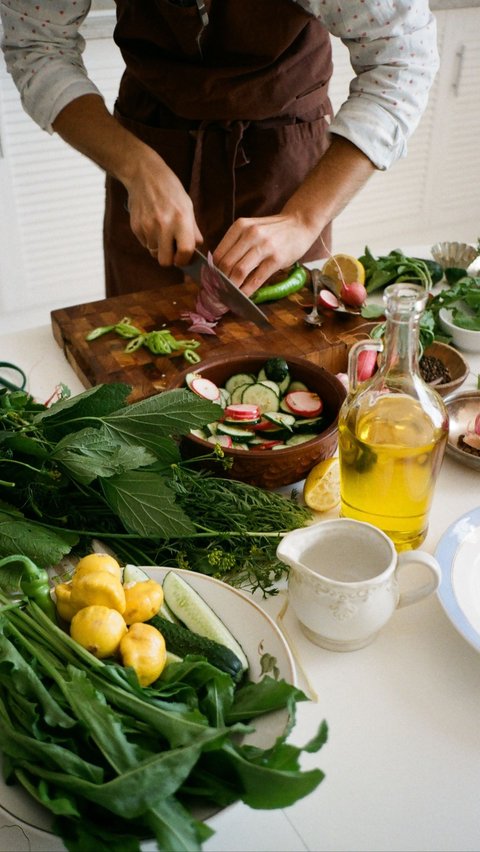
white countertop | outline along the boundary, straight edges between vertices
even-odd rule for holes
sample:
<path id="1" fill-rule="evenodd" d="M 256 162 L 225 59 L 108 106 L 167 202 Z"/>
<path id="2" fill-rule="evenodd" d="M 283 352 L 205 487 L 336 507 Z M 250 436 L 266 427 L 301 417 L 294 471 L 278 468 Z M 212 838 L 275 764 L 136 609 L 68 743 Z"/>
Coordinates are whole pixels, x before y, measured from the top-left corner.
<path id="1" fill-rule="evenodd" d="M 242 805 L 233 806 L 209 821 L 217 833 L 204 846 L 205 852 L 243 852 L 250 850 L 333 852 L 441 852 L 477 852 L 480 848 L 480 726 L 479 722 L 480 656 L 456 631 L 435 595 L 416 605 L 399 611 L 370 647 L 344 654 L 326 651 L 310 643 L 299 631 L 291 611 L 287 611 L 283 626 L 317 700 L 298 706 L 297 723 L 291 739 L 304 744 L 316 732 L 320 719 L 326 718 L 330 731 L 328 744 L 318 754 L 305 757 L 304 768 L 319 766 L 327 776 L 315 792 L 285 811 L 254 811 Z M 84 390 L 54 340 L 49 325 L 19 333 L 1 335 L 1 358 L 21 365 L 28 375 L 28 388 L 39 401 L 47 401 L 57 383 L 63 382 L 75 393 Z M 479 472 L 445 458 L 434 497 L 429 533 L 423 548 L 433 552 L 442 534 L 457 517 L 480 505 Z M 63 849 L 58 838 L 19 825 L 6 813 L 2 825 L 0 809 L 0 851 Z M 466 356 L 472 368 L 465 388 L 475 388 L 480 367 L 480 356 Z M 266 601 L 265 608 L 275 617 L 284 602 L 281 597 Z"/>

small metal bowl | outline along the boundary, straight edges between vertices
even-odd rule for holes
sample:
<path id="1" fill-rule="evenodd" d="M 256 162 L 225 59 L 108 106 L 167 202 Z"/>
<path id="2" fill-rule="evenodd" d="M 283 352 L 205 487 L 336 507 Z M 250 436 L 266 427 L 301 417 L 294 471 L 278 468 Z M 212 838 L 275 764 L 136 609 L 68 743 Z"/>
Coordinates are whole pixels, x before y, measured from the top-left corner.
<path id="1" fill-rule="evenodd" d="M 450 268 L 467 269 L 477 257 L 479 253 L 476 248 L 466 243 L 454 242 L 437 242 L 431 249 L 431 253 L 434 260 L 441 265 L 443 269 Z"/>
<path id="2" fill-rule="evenodd" d="M 461 463 L 480 471 L 480 456 L 474 455 L 458 447 L 458 440 L 466 431 L 469 426 L 475 421 L 475 417 L 480 413 L 480 391 L 464 391 L 447 396 L 444 400 L 449 416 L 449 435 L 446 450 L 447 454 Z"/>

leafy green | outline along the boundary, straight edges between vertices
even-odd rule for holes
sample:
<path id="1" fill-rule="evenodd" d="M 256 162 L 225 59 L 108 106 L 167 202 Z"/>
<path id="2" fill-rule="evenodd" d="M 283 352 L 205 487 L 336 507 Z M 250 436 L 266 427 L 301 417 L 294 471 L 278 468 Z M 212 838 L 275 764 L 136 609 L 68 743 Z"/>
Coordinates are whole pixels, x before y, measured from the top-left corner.
<path id="1" fill-rule="evenodd" d="M 432 263 L 426 260 L 407 256 L 400 250 L 392 250 L 389 254 L 375 258 L 366 245 L 364 255 L 359 258 L 365 270 L 365 286 L 368 294 L 398 282 L 407 281 L 424 286 L 426 290 L 431 290 L 433 283 L 432 274 L 434 270 Z M 436 282 L 439 275 L 434 275 Z"/>
<path id="2" fill-rule="evenodd" d="M 110 541 L 120 560 L 142 565 L 176 565 L 208 573 L 249 589 L 261 588 L 265 594 L 275 593 L 274 582 L 287 571 L 275 554 L 281 535 L 308 522 L 312 514 L 295 500 L 196 470 L 196 460 L 181 461 L 178 437 L 219 417 L 220 407 L 185 389 L 166 392 L 131 405 L 125 404 L 131 388 L 121 384 L 95 387 L 73 398 L 63 398 L 49 407 L 36 405 L 26 392 L 0 393 L 0 556 L 23 552 L 42 568 L 54 564 L 73 549 L 79 556 L 87 552 L 92 536 Z M 222 451 L 208 455 L 222 467 Z"/>
<path id="3" fill-rule="evenodd" d="M 301 752 L 315 753 L 326 743 L 326 722 L 304 748 L 286 742 L 297 703 L 307 699 L 296 687 L 266 677 L 256 685 L 248 683 L 236 693 L 232 679 L 202 659 L 188 658 L 167 668 L 157 683 L 143 689 L 132 673 L 112 662 L 99 661 L 50 621 L 34 603 L 7 609 L 7 599 L 0 595 L 0 689 L 0 743 L 10 784 L 17 782 L 56 817 L 54 826 L 68 849 L 140 850 L 140 840 L 154 836 L 158 850 L 198 850 L 212 830 L 195 818 L 195 806 L 217 808 L 240 799 L 255 808 L 275 808 L 288 806 L 315 789 L 324 777 L 321 769 L 301 770 Z M 247 729 L 236 719 L 247 714 L 250 718 L 286 707 L 291 721 L 273 745 L 266 749 L 240 742 L 237 735 Z"/>
<path id="4" fill-rule="evenodd" d="M 441 309 L 446 308 L 451 311 L 453 323 L 462 328 L 480 331 L 480 277 L 465 275 L 452 286 L 444 289 L 429 300 L 426 313 L 430 315 L 436 339 L 448 342 L 450 339 L 441 326 L 439 315 Z"/>

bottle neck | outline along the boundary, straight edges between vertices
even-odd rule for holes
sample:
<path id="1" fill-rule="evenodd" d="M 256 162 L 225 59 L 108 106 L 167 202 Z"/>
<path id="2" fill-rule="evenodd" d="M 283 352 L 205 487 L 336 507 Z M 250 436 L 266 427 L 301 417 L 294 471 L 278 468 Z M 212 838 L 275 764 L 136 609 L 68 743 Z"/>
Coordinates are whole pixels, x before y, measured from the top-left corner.
<path id="1" fill-rule="evenodd" d="M 400 316 L 387 316 L 384 339 L 383 370 L 391 373 L 407 375 L 414 373 L 419 374 L 419 328 L 420 316 L 413 314 Z"/>

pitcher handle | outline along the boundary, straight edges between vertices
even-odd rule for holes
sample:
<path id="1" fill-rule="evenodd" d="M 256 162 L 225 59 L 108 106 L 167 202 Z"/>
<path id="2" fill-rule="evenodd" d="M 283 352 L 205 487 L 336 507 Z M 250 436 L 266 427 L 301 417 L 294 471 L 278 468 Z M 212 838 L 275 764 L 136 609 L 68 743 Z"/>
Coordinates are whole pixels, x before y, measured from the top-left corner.
<path id="1" fill-rule="evenodd" d="M 398 554 L 398 570 L 402 569 L 410 565 L 419 564 L 425 565 L 429 570 L 431 575 L 430 580 L 418 588 L 407 592 L 401 593 L 399 599 L 397 606 L 398 608 L 411 605 L 428 596 L 434 592 L 438 587 L 441 581 L 441 571 L 438 561 L 431 555 L 423 551 L 409 551 Z"/>

